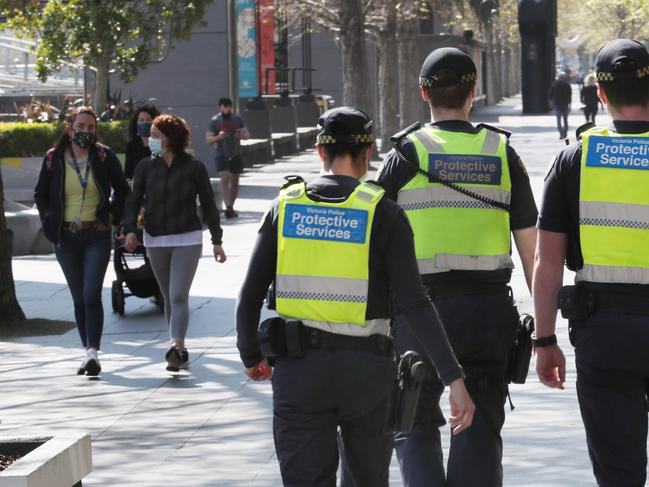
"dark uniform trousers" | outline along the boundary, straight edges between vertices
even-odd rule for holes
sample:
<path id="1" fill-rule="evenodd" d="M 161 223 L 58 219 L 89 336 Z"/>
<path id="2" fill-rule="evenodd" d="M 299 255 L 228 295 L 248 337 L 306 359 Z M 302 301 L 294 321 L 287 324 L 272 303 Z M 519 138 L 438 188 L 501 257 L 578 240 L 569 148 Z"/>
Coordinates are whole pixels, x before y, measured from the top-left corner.
<path id="1" fill-rule="evenodd" d="M 286 487 L 335 487 L 340 453 L 344 456 L 346 474 L 352 477 L 354 481 L 342 482 L 343 487 L 352 484 L 361 487 L 387 487 L 390 462 L 394 439 L 384 431 L 389 395 L 394 385 L 396 371 L 393 357 L 371 352 L 345 349 L 308 349 L 301 360 L 283 356 L 275 365 L 272 379 L 274 410 L 274 439 L 283 482 Z M 338 447 L 338 431 L 340 427 L 341 453 Z"/>
<path id="2" fill-rule="evenodd" d="M 571 322 L 571 339 L 575 349 L 577 376 L 577 392 L 582 417 L 586 432 L 589 453 L 598 485 L 604 487 L 639 487 L 645 485 L 647 460 L 647 388 L 649 384 L 649 316 L 606 312 L 597 312 L 582 323 Z"/>
<path id="3" fill-rule="evenodd" d="M 439 405 L 444 386 L 433 372 L 423 385 L 413 430 L 407 435 L 398 434 L 395 438 L 395 447 L 405 487 L 498 487 L 502 485 L 502 440 L 500 434 L 505 419 L 504 406 L 507 394 L 504 372 L 508 351 L 513 341 L 518 318 L 507 286 L 503 285 L 503 293 L 496 295 L 473 294 L 448 297 L 431 296 L 440 316 L 453 349 L 466 374 L 466 386 L 477 407 L 472 426 L 458 435 L 451 437 L 447 471 L 445 475 L 439 428 L 446 423 Z M 396 348 L 401 353 L 412 349 L 424 353 L 403 317 L 399 315 L 393 319 L 392 324 Z"/>

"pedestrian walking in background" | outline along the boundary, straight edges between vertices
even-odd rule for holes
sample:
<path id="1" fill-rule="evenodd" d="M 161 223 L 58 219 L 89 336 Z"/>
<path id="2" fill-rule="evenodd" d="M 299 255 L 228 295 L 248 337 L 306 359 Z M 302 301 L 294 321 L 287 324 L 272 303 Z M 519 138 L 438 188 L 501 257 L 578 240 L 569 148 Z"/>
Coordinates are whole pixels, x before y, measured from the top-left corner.
<path id="1" fill-rule="evenodd" d="M 128 134 L 129 138 L 126 149 L 125 158 L 125 175 L 128 180 L 132 179 L 137 164 L 143 159 L 149 157 L 151 153 L 148 146 L 148 141 L 150 134 L 151 125 L 154 118 L 158 116 L 159 112 L 154 105 L 145 104 L 138 107 L 129 122 L 128 129 Z"/>
<path id="2" fill-rule="evenodd" d="M 397 434 L 395 447 L 405 487 L 500 487 L 503 483 L 501 431 L 505 420 L 504 404 L 508 392 L 507 363 L 519 321 L 509 284 L 514 266 L 511 256 L 511 235 L 520 254 L 527 285 L 531 287 L 537 212 L 527 172 L 520 158 L 510 145 L 508 132 L 491 126 L 470 124 L 469 117 L 476 91 L 477 69 L 471 57 L 459 48 L 439 48 L 430 53 L 422 66 L 420 74 L 420 94 L 430 107 L 431 123 L 423 126 L 415 125 L 399 133 L 399 154 L 396 149 L 389 151 L 377 180 L 385 188 L 386 197 L 397 202 L 406 212 L 413 231 L 418 268 L 429 296 L 438 311 L 453 349 L 466 375 L 466 384 L 477 409 L 472 428 L 451 439 L 447 467 L 445 472 L 439 427 L 445 423 L 439 400 L 445 387 L 433 371 L 423 383 L 413 430 L 408 434 Z M 426 344 L 412 333 L 406 317 L 400 313 L 393 316 L 392 329 L 397 350 L 401 353 L 410 350 L 421 351 Z"/>
<path id="3" fill-rule="evenodd" d="M 184 343 L 189 324 L 189 292 L 202 252 L 203 235 L 201 222 L 197 214 L 196 200 L 197 195 L 211 236 L 214 258 L 220 263 L 225 262 L 226 256 L 221 244 L 222 231 L 219 216 L 207 171 L 203 164 L 186 152 L 189 143 L 190 131 L 185 121 L 175 115 L 161 114 L 153 120 L 149 140 L 150 157 L 141 161 L 136 168 L 132 184 L 132 194 L 127 205 L 124 230 L 126 234 L 124 246 L 129 251 L 134 251 L 138 243 L 136 232 L 136 220 L 144 198 L 147 206 L 144 228 L 144 243 L 154 273 L 164 298 L 165 317 L 170 330 L 170 347 L 166 354 L 167 370 L 175 372 L 188 365 L 188 353 Z"/>
<path id="4" fill-rule="evenodd" d="M 613 127 L 593 127 L 581 133 L 580 141 L 566 148 L 558 155 L 546 176 L 540 215 L 533 292 L 536 321 L 535 353 L 537 374 L 541 382 L 548 387 L 563 389 L 566 381 L 566 361 L 555 335 L 557 303 L 568 322 L 570 343 L 574 346 L 577 395 L 594 475 L 598 486 L 642 487 L 646 485 L 649 369 L 649 211 L 649 152 L 649 53 L 642 43 L 628 39 L 617 39 L 606 44 L 596 55 L 596 68 L 599 94 L 613 120 Z M 563 265 L 576 273 L 574 286 L 563 286 Z M 546 411 L 556 410 L 556 403 Z"/>
<path id="5" fill-rule="evenodd" d="M 595 76 L 592 74 L 588 74 L 584 81 L 584 85 L 581 89 L 580 94 L 581 103 L 585 106 L 583 108 L 586 121 L 595 124 L 595 118 L 598 112 L 598 108 L 601 103 L 597 93 L 598 88 L 595 83 Z"/>
<path id="6" fill-rule="evenodd" d="M 219 113 L 212 118 L 209 124 L 205 139 L 207 144 L 214 145 L 216 153 L 215 155 L 216 169 L 221 180 L 223 191 L 223 198 L 226 206 L 225 215 L 227 219 L 236 218 L 238 214 L 234 209 L 234 204 L 238 194 L 240 176 L 243 171 L 243 163 L 241 153 L 241 140 L 250 139 L 250 134 L 241 117 L 232 111 L 232 101 L 228 98 L 220 98 L 219 103 Z"/>
<path id="7" fill-rule="evenodd" d="M 119 160 L 109 148 L 97 142 L 97 116 L 91 107 L 81 107 L 74 110 L 69 118 L 69 122 L 55 147 L 49 150 L 44 159 L 35 190 L 34 197 L 43 226 L 44 235 L 54 244 L 56 257 L 61 266 L 73 300 L 75 319 L 82 344 L 86 350 L 86 356 L 77 372 L 81 375 L 96 376 L 102 371 L 98 355 L 100 348 L 104 318 L 101 294 L 104 277 L 110 259 L 112 224 L 119 222 L 129 190 Z"/>
<path id="8" fill-rule="evenodd" d="M 551 88 L 549 96 L 550 100 L 550 104 L 555 113 L 557 121 L 557 127 L 560 139 L 566 139 L 568 132 L 568 116 L 571 108 L 572 94 L 572 89 L 566 73 L 561 73 L 553 84 Z"/>

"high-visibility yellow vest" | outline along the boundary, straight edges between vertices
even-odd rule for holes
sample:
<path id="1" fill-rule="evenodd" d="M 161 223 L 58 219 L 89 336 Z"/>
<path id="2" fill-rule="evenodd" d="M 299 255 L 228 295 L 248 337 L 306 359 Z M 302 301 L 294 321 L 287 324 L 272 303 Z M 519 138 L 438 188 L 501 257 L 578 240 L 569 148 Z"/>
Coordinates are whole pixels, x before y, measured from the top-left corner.
<path id="1" fill-rule="evenodd" d="M 350 323 L 365 326 L 368 286 L 370 235 L 376 206 L 384 194 L 384 190 L 375 184 L 367 182 L 360 184 L 345 202 L 337 203 L 312 201 L 306 194 L 306 183 L 300 182 L 284 188 L 279 194 L 278 245 L 275 288 L 276 292 L 276 309 L 280 315 L 296 319 L 338 323 Z"/>
<path id="2" fill-rule="evenodd" d="M 405 211 L 413 228 L 416 254 L 420 273 L 427 274 L 458 270 L 493 270 L 512 268 L 509 213 L 435 182 L 430 182 L 429 177 L 418 173 L 399 191 L 397 201 Z M 420 168 L 436 175 L 442 179 L 459 185 L 475 193 L 508 205 L 511 199 L 511 181 L 507 159 L 506 136 L 484 127 L 476 133 L 446 131 L 432 126 L 426 126 L 408 135 L 416 150 Z"/>
<path id="3" fill-rule="evenodd" d="M 649 284 L 649 133 L 637 134 L 619 134 L 602 127 L 595 127 L 582 134 L 582 155 L 580 172 L 579 211 L 580 242 L 584 263 L 583 268 L 577 271 L 576 281 L 643 284 Z"/>

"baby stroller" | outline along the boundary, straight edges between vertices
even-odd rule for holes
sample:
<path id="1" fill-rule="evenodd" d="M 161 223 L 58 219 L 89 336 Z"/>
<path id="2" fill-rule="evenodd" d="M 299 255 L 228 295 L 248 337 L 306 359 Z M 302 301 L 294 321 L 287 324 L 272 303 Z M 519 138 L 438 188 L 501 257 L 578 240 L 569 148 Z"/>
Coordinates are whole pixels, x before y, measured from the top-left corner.
<path id="1" fill-rule="evenodd" d="M 153 297 L 160 310 L 164 312 L 164 300 L 154 275 L 144 246 L 139 244 L 134 252 L 128 252 L 124 247 L 122 241 L 115 236 L 114 267 L 117 279 L 112 282 L 112 309 L 123 317 L 125 306 L 125 298 L 131 296 L 146 298 Z M 138 240 L 142 241 L 142 232 L 138 231 Z M 125 292 L 125 286 L 130 292 Z"/>

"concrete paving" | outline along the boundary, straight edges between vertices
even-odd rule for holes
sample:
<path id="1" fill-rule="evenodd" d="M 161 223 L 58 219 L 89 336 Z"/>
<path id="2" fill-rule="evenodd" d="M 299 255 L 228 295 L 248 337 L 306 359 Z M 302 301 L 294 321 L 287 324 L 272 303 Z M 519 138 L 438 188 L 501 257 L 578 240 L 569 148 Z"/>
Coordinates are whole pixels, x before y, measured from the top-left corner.
<path id="1" fill-rule="evenodd" d="M 83 355 L 75 329 L 62 336 L 36 337 L 0 341 L 0 435 L 38 435 L 77 428 L 92 434 L 94 471 L 84 480 L 84 486 L 160 487 L 164 485 L 206 486 L 281 486 L 272 437 L 271 385 L 246 381 L 235 345 L 234 305 L 261 218 L 287 174 L 300 174 L 309 180 L 319 172 L 319 163 L 313 151 L 254 168 L 244 174 L 238 207 L 240 219 L 224 222 L 224 246 L 229 258 L 223 266 L 214 262 L 206 233 L 204 251 L 190 295 L 191 322 L 187 341 L 192 368 L 174 376 L 165 371 L 164 357 L 169 333 L 157 307 L 144 298 L 128 297 L 124 318 L 110 312 L 110 285 L 115 276 L 111 265 L 104 284 L 105 326 L 101 357 L 104 371 L 98 381 L 74 375 Z M 505 486 L 594 486 L 575 391 L 574 355 L 567 341 L 566 321 L 558 320 L 559 337 L 569 364 L 566 391 L 545 389 L 532 374 L 527 385 L 510 388 L 516 409 L 508 412 L 503 434 Z M 495 107 L 481 110 L 475 118 L 515 132 L 512 142 L 526 164 L 539 203 L 544 174 L 555 153 L 562 148 L 555 129 L 553 116 L 521 116 L 521 97 L 514 97 Z M 28 317 L 73 320 L 72 302 L 61 271 L 53 255 L 14 258 L 13 265 L 18 297 Z M 531 311 L 531 300 L 526 290 L 518 257 L 512 286 L 521 311 Z M 398 468 L 393 458 L 390 485 L 401 485 Z M 582 116 L 576 111 L 571 118 L 573 126 L 581 122 Z"/>

